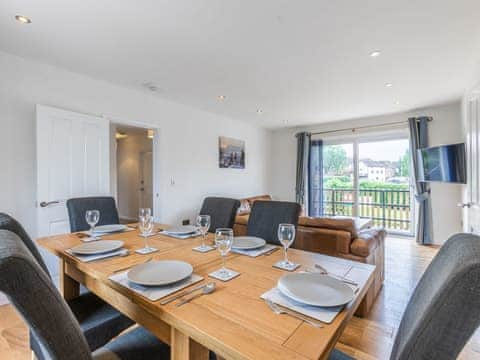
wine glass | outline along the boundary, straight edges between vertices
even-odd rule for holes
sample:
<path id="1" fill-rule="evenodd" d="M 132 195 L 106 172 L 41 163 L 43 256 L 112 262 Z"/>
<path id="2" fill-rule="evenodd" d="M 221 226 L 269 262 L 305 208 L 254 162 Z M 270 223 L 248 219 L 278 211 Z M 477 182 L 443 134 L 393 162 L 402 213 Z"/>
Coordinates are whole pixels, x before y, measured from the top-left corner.
<path id="1" fill-rule="evenodd" d="M 85 217 L 86 221 L 90 227 L 90 234 L 93 239 L 96 240 L 97 238 L 94 232 L 96 224 L 99 222 L 100 216 L 100 211 L 98 210 L 87 210 L 85 214 Z"/>
<path id="2" fill-rule="evenodd" d="M 233 230 L 229 228 L 220 228 L 216 229 L 215 238 L 215 243 L 219 251 L 222 258 L 222 267 L 219 273 L 222 277 L 229 277 L 231 273 L 225 266 L 226 258 L 231 249 L 233 242 L 234 235 L 233 234 Z"/>
<path id="3" fill-rule="evenodd" d="M 211 219 L 210 215 L 198 215 L 197 218 L 196 223 L 202 235 L 202 244 L 200 247 L 201 250 L 203 250 L 207 247 L 205 243 L 206 237 L 206 233 L 207 233 L 210 226 Z"/>
<path id="4" fill-rule="evenodd" d="M 151 250 L 148 243 L 148 237 L 152 232 L 154 224 L 153 218 L 151 215 L 151 209 L 147 208 L 141 208 L 139 211 L 139 229 L 142 237 L 144 237 L 144 246 L 143 251 L 147 251 Z"/>
<path id="5" fill-rule="evenodd" d="M 142 220 L 140 219 L 147 216 L 151 216 L 151 209 L 149 208 L 140 208 L 139 211 L 139 220 Z"/>
<path id="6" fill-rule="evenodd" d="M 278 238 L 281 244 L 283 245 L 284 249 L 284 259 L 281 265 L 285 267 L 289 267 L 293 264 L 289 262 L 287 255 L 287 251 L 293 242 L 295 238 L 295 232 L 296 234 L 295 226 L 292 224 L 279 224 L 278 231 Z"/>

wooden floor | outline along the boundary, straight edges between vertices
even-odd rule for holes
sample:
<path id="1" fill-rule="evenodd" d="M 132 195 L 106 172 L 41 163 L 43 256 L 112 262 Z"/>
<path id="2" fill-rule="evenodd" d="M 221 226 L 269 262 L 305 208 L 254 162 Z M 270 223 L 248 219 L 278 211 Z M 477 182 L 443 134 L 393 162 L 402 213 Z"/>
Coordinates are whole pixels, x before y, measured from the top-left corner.
<path id="1" fill-rule="evenodd" d="M 341 350 L 360 360 L 365 359 L 388 359 L 393 341 L 393 338 L 408 300 L 421 274 L 425 269 L 437 251 L 434 247 L 417 246 L 412 239 L 389 237 L 386 242 L 386 278 L 384 286 L 368 318 L 353 318 L 337 346 Z M 28 329 L 11 305 L 0 306 L 0 360 L 23 360 L 30 359 L 30 353 L 28 347 Z M 480 330 L 478 330 L 463 351 L 459 359 L 480 359 Z"/>

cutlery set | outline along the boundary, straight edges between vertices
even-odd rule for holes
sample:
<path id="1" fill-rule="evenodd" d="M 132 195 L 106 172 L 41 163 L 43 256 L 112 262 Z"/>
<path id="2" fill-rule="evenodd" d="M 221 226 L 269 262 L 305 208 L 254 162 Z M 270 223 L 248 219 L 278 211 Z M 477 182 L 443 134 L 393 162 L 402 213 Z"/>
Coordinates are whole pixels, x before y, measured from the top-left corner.
<path id="1" fill-rule="evenodd" d="M 279 247 L 276 247 L 267 252 L 262 255 L 266 256 L 269 256 L 280 249 Z"/>
<path id="2" fill-rule="evenodd" d="M 316 269 L 320 270 L 319 273 L 322 274 L 327 275 L 331 277 L 335 278 L 347 284 L 354 286 L 358 286 L 358 283 L 355 282 L 348 279 L 343 276 L 335 274 L 332 273 L 327 271 L 325 268 L 318 264 L 316 264 L 314 265 Z"/>
<path id="3" fill-rule="evenodd" d="M 178 303 L 175 305 L 178 307 L 183 305 L 201 296 L 210 294 L 214 292 L 216 288 L 216 284 L 213 282 L 212 282 L 205 284 L 201 289 L 202 291 L 190 297 L 186 298 L 182 300 Z"/>
<path id="4" fill-rule="evenodd" d="M 265 301 L 271 310 L 275 313 L 279 315 L 282 314 L 286 314 L 303 321 L 313 326 L 318 328 L 322 328 L 323 326 L 321 323 L 309 318 L 309 317 L 303 315 L 287 308 L 277 304 L 271 301 L 272 300 L 265 299 Z"/>

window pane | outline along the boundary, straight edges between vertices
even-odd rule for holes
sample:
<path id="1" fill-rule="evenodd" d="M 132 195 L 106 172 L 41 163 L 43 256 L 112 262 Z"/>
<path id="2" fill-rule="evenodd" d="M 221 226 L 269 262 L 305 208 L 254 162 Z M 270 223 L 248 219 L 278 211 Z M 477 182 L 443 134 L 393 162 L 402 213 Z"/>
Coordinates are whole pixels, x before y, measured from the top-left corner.
<path id="1" fill-rule="evenodd" d="M 354 195 L 353 178 L 354 174 L 353 155 L 353 144 L 340 144 L 338 145 L 324 145 L 323 150 L 323 176 L 324 180 L 323 199 L 323 215 L 329 216 L 342 215 L 353 216 Z"/>
<path id="2" fill-rule="evenodd" d="M 398 140 L 378 141 L 359 144 L 359 153 L 358 172 L 359 178 L 358 215 L 364 217 L 373 219 L 375 225 L 384 227 L 391 230 L 411 232 L 410 211 L 411 198 L 410 189 L 410 167 L 409 144 L 407 138 Z"/>

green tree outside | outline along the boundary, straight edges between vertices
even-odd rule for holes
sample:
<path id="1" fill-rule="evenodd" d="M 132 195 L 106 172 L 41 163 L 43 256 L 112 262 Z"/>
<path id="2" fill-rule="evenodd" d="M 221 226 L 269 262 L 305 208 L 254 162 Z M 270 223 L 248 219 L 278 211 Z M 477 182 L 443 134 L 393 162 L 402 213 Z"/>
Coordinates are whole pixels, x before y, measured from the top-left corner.
<path id="1" fill-rule="evenodd" d="M 323 157 L 323 163 L 324 171 L 326 175 L 339 175 L 344 173 L 348 165 L 348 160 L 346 150 L 342 146 L 336 145 L 331 145 L 333 146 L 328 146 L 324 148 Z"/>
<path id="2" fill-rule="evenodd" d="M 410 158 L 409 149 L 407 149 L 405 153 L 400 159 L 399 161 L 400 165 L 400 172 L 399 176 L 408 177 L 410 172 Z"/>

